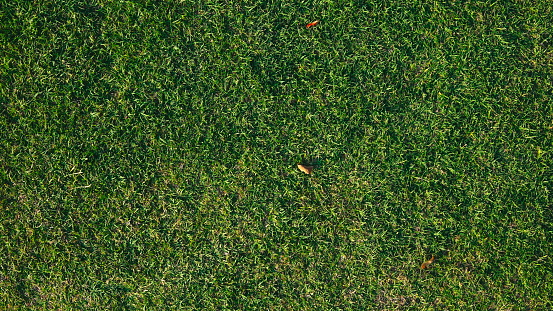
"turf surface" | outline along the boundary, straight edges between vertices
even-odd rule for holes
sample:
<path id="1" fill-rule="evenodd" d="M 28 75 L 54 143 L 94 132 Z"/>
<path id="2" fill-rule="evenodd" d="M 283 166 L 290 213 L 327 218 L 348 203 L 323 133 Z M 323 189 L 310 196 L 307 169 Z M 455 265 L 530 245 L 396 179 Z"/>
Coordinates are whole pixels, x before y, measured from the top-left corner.
<path id="1" fill-rule="evenodd" d="M 0 0 L 0 308 L 10 310 L 123 309 L 170 310 L 551 310 L 553 306 L 553 217 L 551 192 L 553 140 L 553 8 L 549 1 L 201 1 L 14 1 Z M 315 165 L 313 175 L 300 172 L 296 164 Z M 437 260 L 425 270 L 419 266 L 433 255 Z M 317 20 L 322 22 L 306 30 L 306 24 Z"/>

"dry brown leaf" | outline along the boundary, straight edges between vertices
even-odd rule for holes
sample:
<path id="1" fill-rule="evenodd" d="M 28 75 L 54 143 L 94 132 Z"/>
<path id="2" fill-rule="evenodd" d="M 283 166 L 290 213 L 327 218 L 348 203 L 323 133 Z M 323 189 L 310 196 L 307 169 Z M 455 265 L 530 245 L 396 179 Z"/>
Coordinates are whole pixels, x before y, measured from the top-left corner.
<path id="1" fill-rule="evenodd" d="M 314 168 L 313 166 L 306 166 L 299 164 L 298 163 L 298 168 L 303 172 L 307 174 L 311 174 Z"/>
<path id="2" fill-rule="evenodd" d="M 306 25 L 306 28 L 310 28 L 317 25 L 317 23 L 318 25 L 320 21 L 318 20 L 315 21 L 310 23 Z"/>
<path id="3" fill-rule="evenodd" d="M 421 269 L 429 268 L 427 267 L 435 261 L 435 257 L 433 255 L 430 260 L 426 261 L 421 264 Z"/>

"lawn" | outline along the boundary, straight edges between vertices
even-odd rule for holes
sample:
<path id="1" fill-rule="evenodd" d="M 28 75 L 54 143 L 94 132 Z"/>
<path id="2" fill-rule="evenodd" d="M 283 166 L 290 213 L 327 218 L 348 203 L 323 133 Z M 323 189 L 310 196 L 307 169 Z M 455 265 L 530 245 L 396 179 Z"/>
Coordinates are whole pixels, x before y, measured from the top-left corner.
<path id="1" fill-rule="evenodd" d="M 553 310 L 553 7 L 549 0 L 489 1 L 424 1 L 412 0 L 218 1 L 0 0 L 0 309 L 17 310 Z M 297 164 L 314 165 L 312 175 L 299 171 Z M 435 261 L 423 270 L 420 265 L 434 255 Z M 305 28 L 316 19 L 320 24 Z"/>

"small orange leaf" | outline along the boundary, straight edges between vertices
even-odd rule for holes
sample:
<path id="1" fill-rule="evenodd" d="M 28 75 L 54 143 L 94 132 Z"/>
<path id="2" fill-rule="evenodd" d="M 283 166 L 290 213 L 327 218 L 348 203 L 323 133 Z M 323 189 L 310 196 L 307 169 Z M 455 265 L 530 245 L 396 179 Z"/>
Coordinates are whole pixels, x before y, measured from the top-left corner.
<path id="1" fill-rule="evenodd" d="M 435 257 L 433 255 L 430 260 L 426 261 L 421 264 L 421 269 L 429 268 L 427 267 L 435 261 Z"/>
<path id="2" fill-rule="evenodd" d="M 313 166 L 306 166 L 299 164 L 298 163 L 298 168 L 303 172 L 307 174 L 311 174 L 314 168 Z"/>
<path id="3" fill-rule="evenodd" d="M 310 28 L 317 25 L 320 21 L 318 20 L 315 21 L 310 23 L 306 25 L 306 28 Z"/>

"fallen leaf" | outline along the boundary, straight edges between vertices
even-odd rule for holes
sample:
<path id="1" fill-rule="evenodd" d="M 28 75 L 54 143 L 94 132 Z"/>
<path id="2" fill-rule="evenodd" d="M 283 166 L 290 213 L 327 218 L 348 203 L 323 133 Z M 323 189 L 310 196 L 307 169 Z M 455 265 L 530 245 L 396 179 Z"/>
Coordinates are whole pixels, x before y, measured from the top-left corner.
<path id="1" fill-rule="evenodd" d="M 306 28 L 310 28 L 317 25 L 320 21 L 318 20 L 315 21 L 310 23 L 306 25 Z"/>
<path id="2" fill-rule="evenodd" d="M 427 267 L 435 261 L 435 257 L 433 255 L 430 260 L 426 261 L 421 264 L 421 269 L 429 268 Z"/>
<path id="3" fill-rule="evenodd" d="M 298 163 L 298 168 L 303 172 L 307 174 L 311 174 L 314 168 L 313 166 L 306 166 L 299 164 Z"/>

